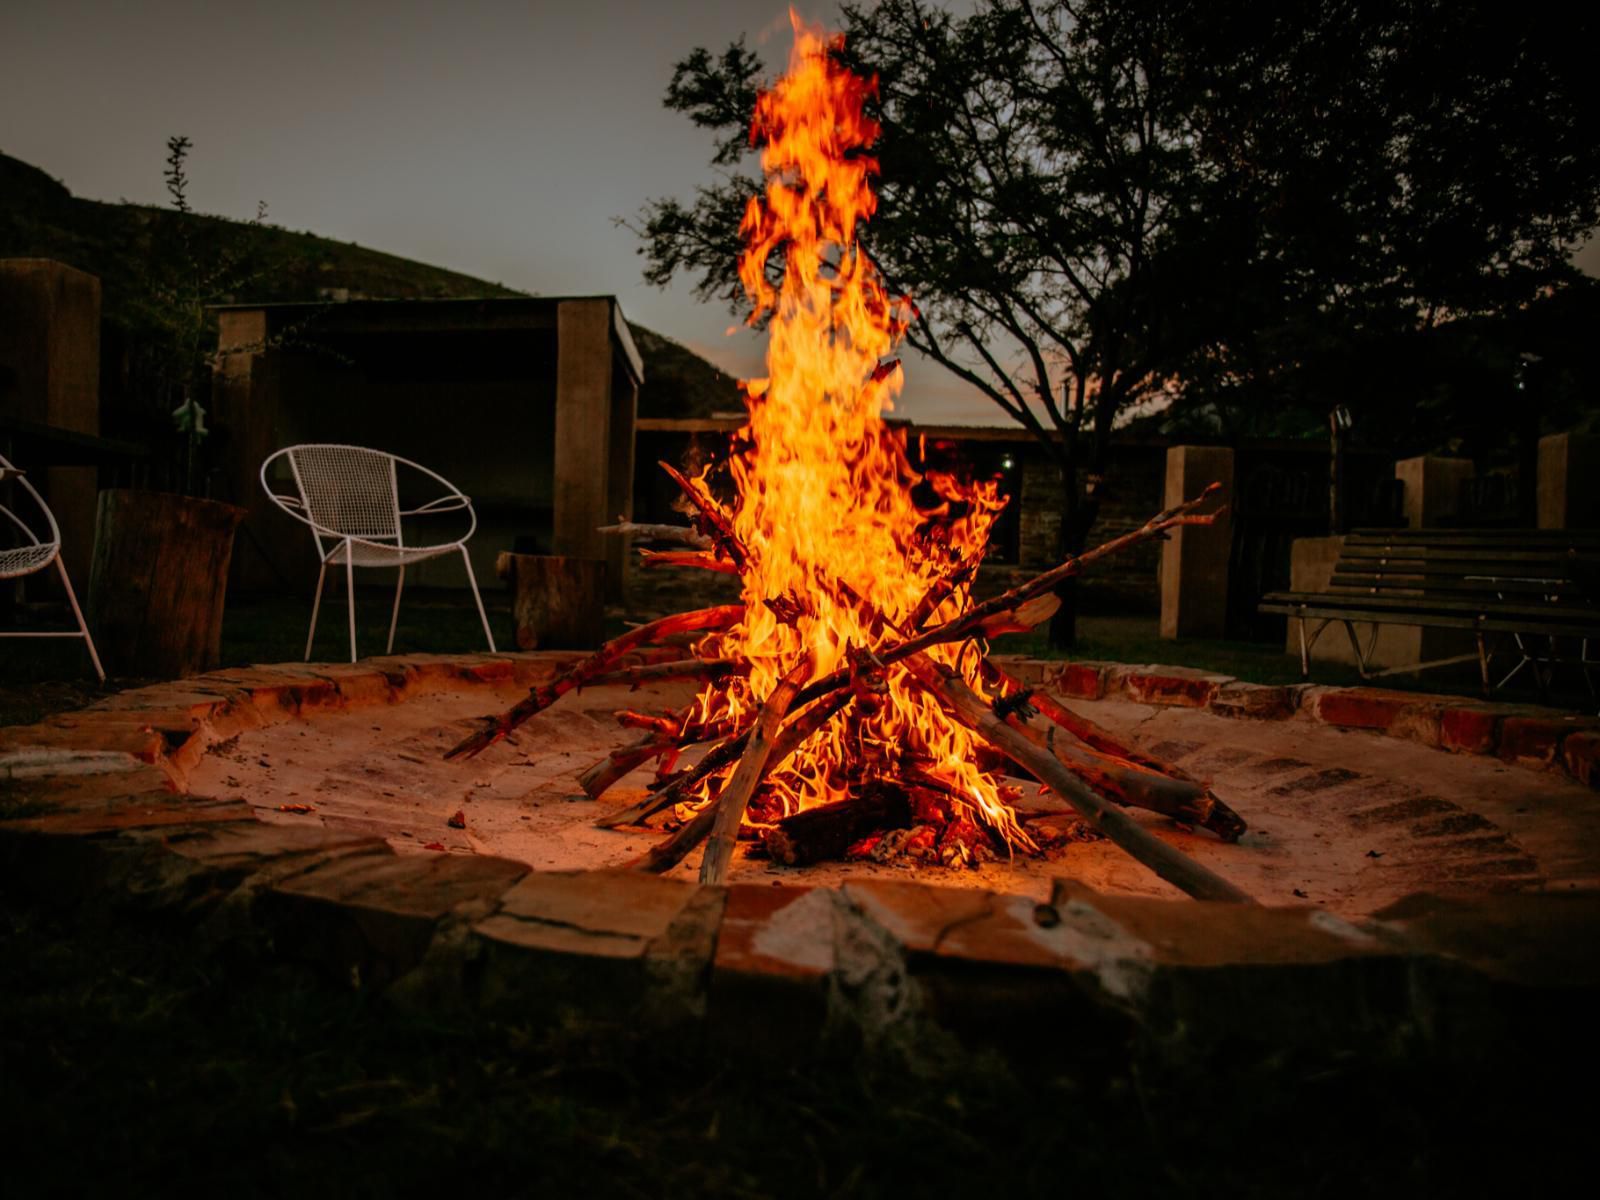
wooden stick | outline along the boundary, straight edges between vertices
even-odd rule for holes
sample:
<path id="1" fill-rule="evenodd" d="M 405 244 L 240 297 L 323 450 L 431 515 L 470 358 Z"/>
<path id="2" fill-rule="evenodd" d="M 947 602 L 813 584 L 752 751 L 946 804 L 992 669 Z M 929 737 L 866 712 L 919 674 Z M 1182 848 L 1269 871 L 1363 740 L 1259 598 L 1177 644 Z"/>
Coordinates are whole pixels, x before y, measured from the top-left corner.
<path id="1" fill-rule="evenodd" d="M 1044 692 L 1036 690 L 1028 694 L 1027 703 L 1077 739 L 1079 729 L 1095 734 L 1098 746 L 1083 740 L 1069 741 L 1057 738 L 1055 728 L 1047 729 L 1043 743 L 1063 764 L 1097 789 L 1121 803 L 1151 810 L 1188 824 L 1206 827 L 1224 841 L 1235 842 L 1248 828 L 1244 820 L 1204 785 L 1175 767 L 1125 749 L 1098 726 L 1061 705 Z M 987 658 L 979 663 L 985 682 L 1014 694 L 1023 690 L 1021 683 Z M 1018 714 L 1018 724 L 1028 725 Z"/>
<path id="2" fill-rule="evenodd" d="M 1193 777 L 1176 765 L 1160 759 L 1139 748 L 1118 739 L 1102 726 L 1062 704 L 1046 692 L 1035 689 L 1028 702 L 1051 720 L 1092 748 L 1110 756 L 1157 771 L 1174 779 L 1194 781 Z M 990 658 L 984 658 L 980 663 L 985 684 L 1019 691 L 1023 685 Z"/>
<path id="3" fill-rule="evenodd" d="M 1041 575 L 968 610 L 953 620 L 893 645 L 875 650 L 877 657 L 886 664 L 903 660 L 934 645 L 967 638 L 992 619 L 1017 609 L 1028 601 L 1054 589 L 1066 580 L 1099 561 L 1137 544 L 1163 536 L 1168 529 L 1184 525 L 1209 525 L 1215 521 L 1218 512 L 1195 516 L 1194 511 L 1221 487 L 1213 482 L 1198 496 L 1154 516 L 1140 528 L 1066 561 Z M 842 669 L 809 684 L 801 693 L 796 703 L 803 703 L 836 690 L 848 682 L 849 671 Z"/>
<path id="4" fill-rule="evenodd" d="M 721 719 L 709 725 L 698 723 L 680 729 L 682 715 L 654 717 L 631 713 L 618 713 L 621 723 L 651 730 L 638 740 L 617 749 L 585 771 L 579 778 L 580 785 L 588 796 L 596 799 L 627 774 L 652 758 L 670 755 L 674 757 L 686 747 L 726 736 L 730 731 L 730 722 Z M 656 798 L 654 793 L 647 800 Z"/>
<path id="5" fill-rule="evenodd" d="M 906 670 L 945 705 L 957 719 L 1029 771 L 1075 807 L 1086 820 L 1148 868 L 1189 895 L 1201 899 L 1253 904 L 1252 898 L 1231 883 L 1155 837 L 1121 811 L 1087 787 L 1048 752 L 995 713 L 951 669 L 919 655 L 906 660 Z"/>
<path id="6" fill-rule="evenodd" d="M 734 529 L 732 519 L 699 480 L 691 480 L 669 463 L 662 461 L 658 464 L 680 488 L 700 513 L 703 531 L 710 537 L 715 549 L 727 555 L 737 570 L 742 571 L 749 561 L 749 553 Z"/>
<path id="7" fill-rule="evenodd" d="M 644 855 L 626 865 L 639 869 L 658 872 L 669 869 L 682 859 L 695 845 L 709 835 L 713 825 L 718 795 L 713 795 L 705 806 L 688 822 Z M 778 769 L 798 748 L 838 713 L 850 699 L 847 693 L 839 693 L 814 706 L 791 721 L 778 736 L 773 746 L 767 772 Z"/>
<path id="8" fill-rule="evenodd" d="M 660 714 L 643 713 L 624 709 L 613 714 L 618 724 L 624 728 L 634 728 L 652 731 L 658 735 L 676 738 L 677 734 L 683 729 L 686 712 L 668 712 Z"/>
<path id="9" fill-rule="evenodd" d="M 681 772 L 667 784 L 635 804 L 596 819 L 595 825 L 601 829 L 640 824 L 654 814 L 682 801 L 693 787 L 710 775 L 736 761 L 745 746 L 748 736 L 747 729 L 714 745 L 696 765 Z"/>
<path id="10" fill-rule="evenodd" d="M 676 737 L 652 731 L 635 742 L 612 751 L 608 756 L 598 761 L 579 776 L 579 782 L 584 792 L 593 799 L 597 799 L 619 780 L 644 763 L 677 748 L 678 744 Z"/>
<path id="11" fill-rule="evenodd" d="M 606 672 L 583 680 L 578 686 L 584 688 L 627 684 L 636 687 L 653 682 L 682 679 L 720 680 L 729 676 L 748 673 L 749 665 L 732 660 L 687 658 L 668 662 L 626 667 Z"/>
<path id="12" fill-rule="evenodd" d="M 599 527 L 599 532 L 627 535 L 644 540 L 669 541 L 684 544 L 699 549 L 712 549 L 713 541 L 692 527 L 666 524 L 637 523 L 623 519 L 612 525 Z"/>
<path id="13" fill-rule="evenodd" d="M 728 628 L 744 617 L 744 605 L 733 604 L 675 614 L 636 628 L 611 641 L 551 682 L 532 689 L 528 697 L 500 716 L 484 718 L 481 728 L 452 747 L 444 756 L 448 760 L 475 756 L 500 740 L 567 693 L 608 668 L 624 655 L 660 636 L 691 630 L 712 630 Z"/>
<path id="14" fill-rule="evenodd" d="M 674 567 L 695 568 L 729 574 L 739 574 L 741 569 L 739 565 L 727 559 L 719 557 L 713 551 L 642 551 L 640 562 L 644 568 L 663 567 Z"/>
<path id="15" fill-rule="evenodd" d="M 815 661 L 814 653 L 807 650 L 775 687 L 764 703 L 753 727 L 745 750 L 729 782 L 722 790 L 716 806 L 716 817 L 702 861 L 699 879 L 701 884 L 718 885 L 724 882 L 748 802 L 765 774 L 779 728 L 801 687 L 811 677 Z"/>
<path id="16" fill-rule="evenodd" d="M 692 849 L 708 836 L 715 822 L 718 796 L 714 794 L 705 806 L 680 828 L 654 845 L 643 854 L 624 864 L 628 868 L 661 874 L 677 865 Z"/>

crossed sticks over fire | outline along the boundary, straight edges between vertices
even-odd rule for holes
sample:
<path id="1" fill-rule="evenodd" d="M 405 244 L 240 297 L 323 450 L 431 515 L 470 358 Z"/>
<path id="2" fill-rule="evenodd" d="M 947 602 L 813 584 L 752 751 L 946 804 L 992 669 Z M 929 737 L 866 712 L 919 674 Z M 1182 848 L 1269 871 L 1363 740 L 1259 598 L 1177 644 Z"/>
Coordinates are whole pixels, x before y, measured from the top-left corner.
<path id="1" fill-rule="evenodd" d="M 643 730 L 638 741 L 614 751 L 581 776 L 583 789 L 595 799 L 639 765 L 662 761 L 646 799 L 601 818 L 602 827 L 636 826 L 679 804 L 691 815 L 630 866 L 657 872 L 669 869 L 705 841 L 701 882 L 723 883 L 748 810 L 773 772 L 835 722 L 870 713 L 891 682 L 921 690 L 983 745 L 1036 780 L 1092 827 L 1161 877 L 1198 899 L 1250 902 L 1238 888 L 1160 839 L 1121 810 L 1126 806 L 1144 807 L 1234 842 L 1246 824 L 1202 782 L 1126 743 L 1044 693 L 1028 690 L 987 657 L 978 661 L 986 700 L 952 667 L 926 651 L 955 643 L 980 656 L 984 637 L 1035 626 L 1054 613 L 1056 588 L 1107 557 L 1186 525 L 1210 525 L 1219 511 L 1202 512 L 1218 489 L 1214 483 L 1198 496 L 1154 516 L 1140 528 L 1075 556 L 1031 580 L 924 629 L 946 597 L 925 598 L 899 626 L 882 620 L 883 637 L 873 646 L 851 648 L 848 665 L 815 678 L 813 656 L 804 653 L 753 710 L 742 716 L 705 720 L 689 712 L 664 714 L 617 713 L 622 726 Z M 744 603 L 679 613 L 628 631 L 481 727 L 446 753 L 450 760 L 476 756 L 572 691 L 590 686 L 695 678 L 712 690 L 748 673 L 749 663 L 690 654 L 679 661 L 619 668 L 629 651 L 729 629 L 747 617 Z M 906 761 L 855 782 L 846 798 L 765 823 L 761 833 L 768 854 L 791 865 L 839 855 L 865 837 L 907 824 L 915 798 L 942 793 L 957 817 L 971 809 L 934 764 Z M 645 560 L 743 574 L 751 560 L 726 513 L 701 483 L 667 467 L 697 510 L 694 527 L 615 527 L 692 546 L 692 550 L 647 555 Z M 1028 804 L 1014 787 L 1005 798 L 1025 818 L 1053 808 Z M 962 858 L 976 845 L 1005 846 L 999 830 L 962 843 Z M 708 747 L 695 765 L 675 770 L 681 752 L 701 744 Z M 770 602 L 783 620 L 785 599 Z"/>

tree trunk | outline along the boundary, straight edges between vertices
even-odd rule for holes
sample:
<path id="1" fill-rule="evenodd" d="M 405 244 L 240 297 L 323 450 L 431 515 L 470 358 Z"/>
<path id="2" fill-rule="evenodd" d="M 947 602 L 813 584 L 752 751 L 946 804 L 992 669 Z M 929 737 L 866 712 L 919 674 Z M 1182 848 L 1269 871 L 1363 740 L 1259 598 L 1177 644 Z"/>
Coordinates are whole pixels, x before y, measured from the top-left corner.
<path id="1" fill-rule="evenodd" d="M 1087 535 L 1094 518 L 1092 501 L 1077 494 L 1077 473 L 1070 461 L 1060 464 L 1064 498 L 1057 539 L 1056 558 L 1058 563 L 1083 552 L 1087 544 Z M 1080 592 L 1079 577 L 1073 576 L 1063 581 L 1055 591 L 1062 603 L 1049 622 L 1048 642 L 1052 649 L 1069 650 L 1076 643 L 1076 621 Z"/>
<path id="2" fill-rule="evenodd" d="M 112 674 L 151 678 L 179 678 L 212 669 L 218 664 L 228 574 L 235 532 L 246 511 L 231 505 L 169 493 L 117 488 L 100 492 L 87 610 L 98 648 Z"/>
<path id="3" fill-rule="evenodd" d="M 539 556 L 506 552 L 497 557 L 497 574 L 513 587 L 514 642 L 519 650 L 548 649 L 590 649 L 601 644 L 604 628 L 605 561 L 558 556 Z"/>

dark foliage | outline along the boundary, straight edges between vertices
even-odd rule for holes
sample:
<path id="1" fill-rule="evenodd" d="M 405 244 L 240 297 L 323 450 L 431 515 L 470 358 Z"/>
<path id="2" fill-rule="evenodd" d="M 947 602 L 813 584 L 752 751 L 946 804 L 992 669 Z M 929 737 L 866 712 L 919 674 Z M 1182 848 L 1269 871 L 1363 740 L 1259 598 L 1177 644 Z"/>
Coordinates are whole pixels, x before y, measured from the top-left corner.
<path id="1" fill-rule="evenodd" d="M 861 236 L 890 283 L 921 306 L 907 341 L 985 394 L 1050 448 L 1067 483 L 1063 549 L 1080 547 L 1093 520 L 1110 430 L 1133 413 L 1163 408 L 1229 433 L 1319 430 L 1329 405 L 1370 396 L 1384 436 L 1415 435 L 1458 407 L 1478 415 L 1519 350 L 1537 301 L 1577 286 L 1567 252 L 1600 218 L 1600 141 L 1593 137 L 1580 18 L 1445 0 L 1297 0 L 1217 6 L 1166 0 L 993 0 L 962 16 L 917 0 L 845 7 L 843 58 L 876 79 L 880 208 Z M 653 283 L 692 274 L 700 297 L 743 304 L 735 272 L 739 218 L 757 182 L 746 161 L 690 200 L 653 200 L 638 226 Z M 719 56 L 697 49 L 679 64 L 665 101 L 715 133 L 713 163 L 739 165 L 761 66 L 741 43 Z M 1489 359 L 1506 370 L 1463 384 Z"/>

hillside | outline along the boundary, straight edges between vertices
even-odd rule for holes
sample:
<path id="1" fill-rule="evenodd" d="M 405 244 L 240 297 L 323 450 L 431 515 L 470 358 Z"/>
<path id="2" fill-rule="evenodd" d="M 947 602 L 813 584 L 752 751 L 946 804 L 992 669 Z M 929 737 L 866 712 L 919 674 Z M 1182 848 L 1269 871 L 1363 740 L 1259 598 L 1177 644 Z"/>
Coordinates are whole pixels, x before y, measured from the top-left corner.
<path id="1" fill-rule="evenodd" d="M 0 154 L 0 257 L 46 257 L 99 276 L 103 290 L 103 316 L 113 342 L 134 337 L 147 325 L 144 299 L 149 293 L 150 264 L 182 235 L 201 248 L 226 246 L 239 258 L 250 282 L 222 300 L 243 302 L 310 301 L 340 295 L 395 299 L 515 297 L 526 293 L 459 273 L 312 234 L 147 206 L 101 202 L 74 197 L 66 186 L 26 162 Z M 640 396 L 640 416 L 703 416 L 739 406 L 733 378 L 670 338 L 633 324 L 636 341 L 645 365 L 646 382 Z"/>

